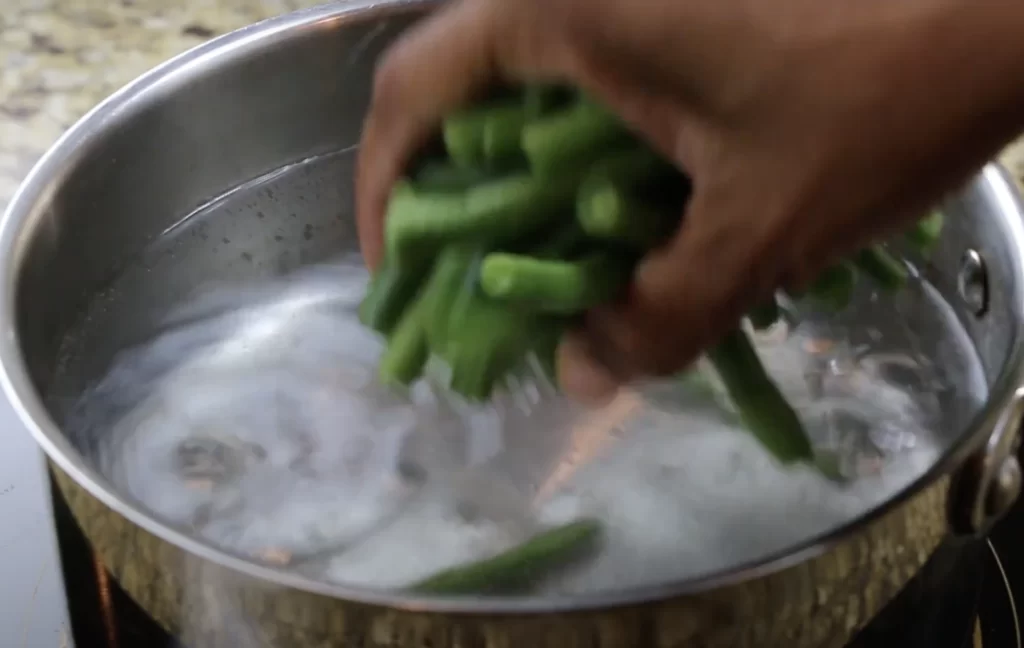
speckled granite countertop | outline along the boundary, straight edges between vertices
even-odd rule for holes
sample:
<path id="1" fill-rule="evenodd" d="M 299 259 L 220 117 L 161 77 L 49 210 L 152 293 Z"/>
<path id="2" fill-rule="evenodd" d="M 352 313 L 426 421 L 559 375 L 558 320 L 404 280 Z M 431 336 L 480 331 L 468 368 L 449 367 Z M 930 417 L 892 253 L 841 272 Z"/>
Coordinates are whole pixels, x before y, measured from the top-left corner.
<path id="1" fill-rule="evenodd" d="M 321 4 L 319 0 L 3 0 L 4 8 L 0 15 L 0 198 L 0 209 L 5 206 L 19 183 L 36 159 L 80 116 L 119 87 L 155 65 L 215 35 L 298 8 Z M 1003 158 L 1024 183 L 1024 141 Z"/>
<path id="2" fill-rule="evenodd" d="M 0 16 L 0 211 L 6 205 L 17 186 L 39 156 L 84 113 L 127 82 L 165 60 L 216 35 L 299 8 L 323 4 L 324 0 L 3 0 Z"/>

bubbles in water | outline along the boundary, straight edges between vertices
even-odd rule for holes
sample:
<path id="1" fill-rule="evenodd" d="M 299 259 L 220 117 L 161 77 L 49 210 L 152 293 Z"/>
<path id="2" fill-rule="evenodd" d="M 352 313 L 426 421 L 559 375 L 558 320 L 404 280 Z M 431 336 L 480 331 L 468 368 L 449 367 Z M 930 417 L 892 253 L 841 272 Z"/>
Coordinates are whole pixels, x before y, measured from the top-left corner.
<path id="1" fill-rule="evenodd" d="M 548 594 L 634 586 L 695 576 L 766 556 L 848 521 L 897 492 L 932 464 L 945 442 L 931 430 L 943 414 L 938 394 L 953 384 L 919 353 L 880 344 L 891 332 L 864 326 L 866 340 L 850 340 L 843 323 L 782 325 L 757 336 L 758 349 L 771 375 L 805 420 L 817 453 L 850 481 L 832 482 L 810 466 L 781 469 L 739 424 L 713 372 L 703 363 L 679 380 L 637 386 L 600 410 L 583 410 L 557 397 L 551 385 L 529 370 L 512 377 L 490 405 L 472 405 L 447 395 L 439 367 L 405 395 L 387 391 L 374 380 L 382 342 L 358 324 L 355 310 L 368 278 L 356 259 L 349 259 L 264 283 L 211 287 L 168 317 L 158 336 L 119 355 L 106 377 L 83 396 L 68 426 L 90 439 L 96 466 L 120 489 L 161 518 L 225 550 L 327 581 L 396 588 L 453 564 L 494 554 L 548 525 L 586 515 L 601 518 L 607 529 L 602 551 L 594 560 L 545 585 Z"/>

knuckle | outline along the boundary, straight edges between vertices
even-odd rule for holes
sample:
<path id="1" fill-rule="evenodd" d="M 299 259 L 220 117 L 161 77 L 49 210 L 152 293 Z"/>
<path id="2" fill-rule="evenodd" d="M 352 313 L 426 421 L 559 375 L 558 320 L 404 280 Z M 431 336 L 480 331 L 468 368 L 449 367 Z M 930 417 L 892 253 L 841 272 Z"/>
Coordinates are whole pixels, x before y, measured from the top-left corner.
<path id="1" fill-rule="evenodd" d="M 387 52 L 378 63 L 375 70 L 371 95 L 371 102 L 374 107 L 390 105 L 396 100 L 401 91 L 404 74 L 403 64 L 404 58 L 403 46 L 400 44 Z"/>

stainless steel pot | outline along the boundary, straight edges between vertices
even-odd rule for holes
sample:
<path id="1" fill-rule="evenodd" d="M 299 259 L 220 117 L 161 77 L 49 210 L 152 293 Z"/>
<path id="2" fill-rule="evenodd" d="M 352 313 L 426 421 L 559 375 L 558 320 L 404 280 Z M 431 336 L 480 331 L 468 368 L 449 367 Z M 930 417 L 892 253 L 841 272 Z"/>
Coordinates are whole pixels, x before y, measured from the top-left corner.
<path id="1" fill-rule="evenodd" d="M 63 495 L 100 556 L 125 589 L 164 626 L 193 646 L 302 646 L 533 647 L 612 646 L 797 647 L 838 646 L 895 595 L 949 533 L 980 534 L 1010 506 L 1020 488 L 1019 427 L 1024 405 L 1024 348 L 1020 329 L 1024 310 L 1024 224 L 1020 203 L 1008 178 L 995 165 L 986 168 L 947 205 L 950 226 L 935 256 L 930 278 L 953 306 L 980 356 L 991 397 L 934 468 L 879 510 L 794 550 L 702 579 L 656 588 L 549 603 L 528 599 L 432 600 L 331 586 L 226 555 L 156 520 L 113 489 L 62 430 L 47 402 L 63 339 L 77 327 L 82 310 L 139 251 L 205 202 L 283 165 L 355 146 L 371 85 L 374 61 L 383 48 L 432 4 L 415 0 L 356 1 L 296 13 L 235 32 L 174 59 L 117 93 L 73 127 L 37 165 L 13 201 L 0 228 L 0 358 L 4 390 L 50 459 Z M 146 306 L 173 300 L 208 277 L 270 274 L 354 245 L 348 174 L 311 180 L 292 196 L 304 204 L 302 216 L 268 190 L 258 198 L 260 210 L 230 213 L 145 262 L 161 284 L 138 284 L 130 313 L 114 306 L 87 343 L 99 365 L 145 328 Z"/>

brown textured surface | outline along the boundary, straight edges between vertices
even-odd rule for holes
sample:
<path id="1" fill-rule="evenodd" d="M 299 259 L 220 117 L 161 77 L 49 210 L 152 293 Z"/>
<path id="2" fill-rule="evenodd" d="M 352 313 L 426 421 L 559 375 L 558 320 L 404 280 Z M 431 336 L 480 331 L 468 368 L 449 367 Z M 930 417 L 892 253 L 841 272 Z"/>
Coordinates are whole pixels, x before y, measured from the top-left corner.
<path id="1" fill-rule="evenodd" d="M 196 648 L 218 648 L 238 645 L 307 648 L 599 648 L 651 647 L 656 648 L 839 648 L 894 595 L 925 562 L 945 534 L 945 479 L 822 556 L 769 576 L 699 595 L 643 606 L 588 613 L 513 617 L 447 616 L 402 612 L 344 602 L 307 593 L 273 588 L 213 564 L 195 559 L 112 513 L 54 467 L 58 483 L 82 528 L 121 585 L 166 628 Z"/>

